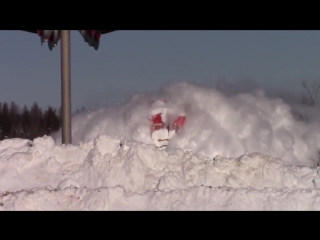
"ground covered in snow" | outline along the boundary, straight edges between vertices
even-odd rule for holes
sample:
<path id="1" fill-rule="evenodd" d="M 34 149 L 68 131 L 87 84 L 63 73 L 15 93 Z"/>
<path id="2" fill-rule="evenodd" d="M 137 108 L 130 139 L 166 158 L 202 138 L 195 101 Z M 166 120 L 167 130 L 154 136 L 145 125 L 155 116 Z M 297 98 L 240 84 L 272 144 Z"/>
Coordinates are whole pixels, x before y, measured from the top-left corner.
<path id="1" fill-rule="evenodd" d="M 320 178 L 317 170 L 306 167 L 286 166 L 282 160 L 257 153 L 248 154 L 235 159 L 231 159 L 220 157 L 213 159 L 179 150 L 170 155 L 165 151 L 161 151 L 154 146 L 135 142 L 125 142 L 119 138 L 102 135 L 94 140 L 77 146 L 57 146 L 51 137 L 41 138 L 36 139 L 33 143 L 25 140 L 6 140 L 1 142 L 0 146 L 1 160 L 0 170 L 1 174 L 0 183 L 0 208 L 4 210 L 240 210 L 320 210 L 319 190 Z"/>
<path id="2" fill-rule="evenodd" d="M 313 158 L 319 145 L 320 130 L 315 112 L 308 122 L 297 120 L 290 105 L 280 99 L 267 97 L 262 92 L 228 95 L 215 90 L 183 83 L 171 85 L 156 94 L 135 96 L 129 101 L 117 107 L 80 113 L 73 118 L 73 145 L 65 146 L 60 144 L 60 132 L 56 136 L 39 138 L 32 141 L 17 139 L 8 139 L 0 142 L 0 210 L 7 210 L 320 210 L 320 172 Z M 152 110 L 148 102 L 156 97 L 169 100 L 172 109 L 184 109 L 188 120 L 181 134 L 173 137 L 170 141 L 167 149 L 161 150 L 155 147 L 150 136 L 150 129 L 147 120 Z M 304 109 L 304 115 L 309 113 Z"/>

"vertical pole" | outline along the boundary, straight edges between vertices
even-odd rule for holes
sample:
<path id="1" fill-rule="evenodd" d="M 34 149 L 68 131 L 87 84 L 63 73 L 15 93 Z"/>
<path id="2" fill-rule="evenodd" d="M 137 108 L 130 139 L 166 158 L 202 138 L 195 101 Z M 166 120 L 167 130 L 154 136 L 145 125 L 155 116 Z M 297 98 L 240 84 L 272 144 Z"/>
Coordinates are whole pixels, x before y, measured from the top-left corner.
<path id="1" fill-rule="evenodd" d="M 60 30 L 61 36 L 61 93 L 62 127 L 62 144 L 72 144 L 71 133 L 71 68 L 70 45 L 70 30 Z"/>

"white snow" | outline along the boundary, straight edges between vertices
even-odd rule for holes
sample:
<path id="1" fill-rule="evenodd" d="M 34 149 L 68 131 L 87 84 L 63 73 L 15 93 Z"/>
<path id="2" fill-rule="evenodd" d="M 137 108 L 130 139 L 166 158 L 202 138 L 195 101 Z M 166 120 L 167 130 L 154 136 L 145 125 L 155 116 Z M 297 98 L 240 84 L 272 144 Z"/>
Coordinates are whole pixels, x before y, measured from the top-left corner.
<path id="1" fill-rule="evenodd" d="M 0 142 L 0 209 L 5 210 L 320 210 L 320 171 L 311 158 L 315 155 L 320 142 L 320 128 L 315 120 L 307 122 L 297 121 L 293 115 L 291 107 L 280 99 L 266 97 L 263 92 L 258 91 L 254 94 L 238 94 L 227 96 L 216 90 L 184 83 L 168 85 L 162 92 L 135 96 L 128 102 L 120 106 L 81 113 L 73 117 L 73 145 L 61 145 L 60 132 L 51 137 L 47 136 L 30 141 L 19 139 L 8 139 Z M 188 119 L 181 133 L 174 136 L 170 141 L 166 150 L 161 150 L 156 147 L 151 137 L 148 119 L 153 110 L 150 100 L 165 99 L 179 116 L 179 111 L 184 111 Z"/>
<path id="2" fill-rule="evenodd" d="M 183 132 L 178 136 L 173 137 L 169 142 L 168 151 L 178 148 L 199 153 L 212 158 L 218 155 L 235 158 L 247 152 L 258 152 L 280 158 L 289 164 L 308 166 L 313 166 L 314 162 L 310 159 L 320 145 L 320 131 L 319 122 L 315 121 L 308 124 L 296 120 L 292 114 L 290 106 L 278 98 L 267 98 L 261 90 L 253 94 L 246 93 L 229 96 L 224 95 L 216 90 L 184 83 L 170 85 L 156 94 L 142 95 L 136 95 L 129 102 L 115 108 L 101 109 L 80 114 L 73 118 L 73 142 L 76 144 L 82 141 L 88 141 L 100 134 L 117 135 L 127 139 L 150 144 L 154 143 L 150 136 L 150 129 L 148 118 L 155 113 L 149 103 L 155 99 L 166 99 L 170 109 L 178 115 L 182 113 L 186 115 L 187 121 Z M 57 143 L 61 142 L 60 131 L 56 136 Z"/>

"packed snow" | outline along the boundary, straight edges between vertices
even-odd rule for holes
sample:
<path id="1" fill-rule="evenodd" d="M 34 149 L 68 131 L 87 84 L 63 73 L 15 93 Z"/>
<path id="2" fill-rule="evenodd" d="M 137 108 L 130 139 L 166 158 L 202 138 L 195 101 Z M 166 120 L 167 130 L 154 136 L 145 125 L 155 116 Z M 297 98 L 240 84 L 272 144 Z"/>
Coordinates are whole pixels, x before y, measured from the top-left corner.
<path id="1" fill-rule="evenodd" d="M 87 111 L 74 115 L 72 122 L 73 145 L 61 145 L 61 133 L 36 139 L 32 141 L 20 139 L 8 139 L 0 142 L 0 209 L 5 210 L 320 210 L 320 170 L 315 166 L 320 140 L 320 127 L 314 110 L 302 109 L 289 104 L 280 98 L 267 96 L 260 90 L 250 93 L 227 94 L 214 88 L 203 87 L 185 83 L 168 85 L 156 93 L 138 94 L 118 106 Z M 158 149 L 151 138 L 149 118 L 155 111 L 150 101 L 165 99 L 173 115 L 185 114 L 187 120 L 181 132 L 170 139 L 166 149 Z M 296 111 L 302 111 L 309 121 L 297 120 Z"/>

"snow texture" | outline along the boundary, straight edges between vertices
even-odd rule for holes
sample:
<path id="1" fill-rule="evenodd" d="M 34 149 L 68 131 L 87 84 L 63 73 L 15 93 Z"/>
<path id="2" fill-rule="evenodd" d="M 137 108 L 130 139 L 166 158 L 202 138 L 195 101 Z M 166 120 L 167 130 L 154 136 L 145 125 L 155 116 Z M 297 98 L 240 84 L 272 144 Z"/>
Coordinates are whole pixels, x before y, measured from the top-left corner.
<path id="1" fill-rule="evenodd" d="M 81 113 L 73 117 L 73 145 L 61 145 L 60 133 L 52 137 L 47 136 L 30 141 L 21 139 L 8 139 L 0 142 L 0 210 L 6 210 L 320 210 L 320 170 L 309 157 L 316 152 L 319 142 L 320 130 L 315 121 L 304 122 L 296 120 L 289 105 L 280 99 L 266 97 L 263 92 L 240 94 L 228 96 L 214 89 L 210 89 L 184 83 L 169 86 L 156 94 L 134 96 L 129 102 L 120 106 Z M 148 119 L 153 111 L 149 101 L 166 98 L 174 114 L 178 115 L 183 111 L 187 117 L 187 121 L 181 133 L 174 136 L 169 142 L 166 150 L 157 149 L 151 137 Z"/>

